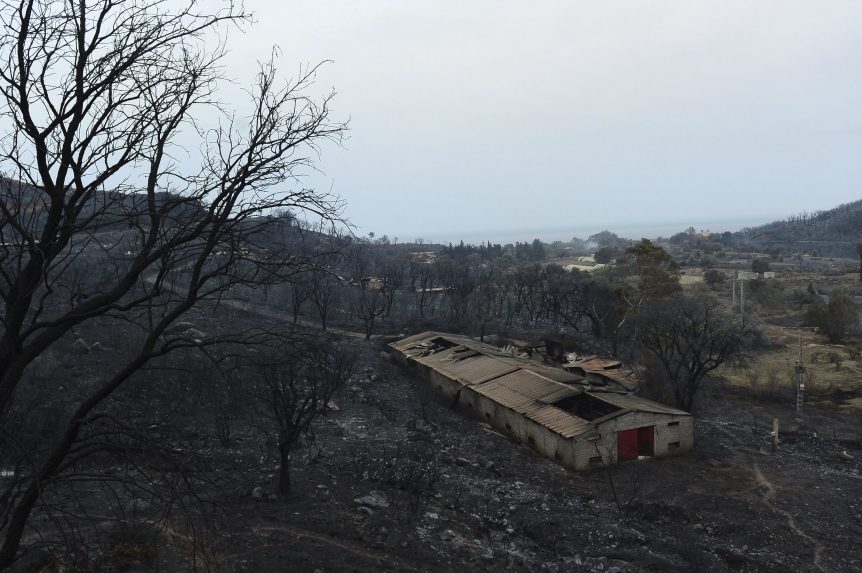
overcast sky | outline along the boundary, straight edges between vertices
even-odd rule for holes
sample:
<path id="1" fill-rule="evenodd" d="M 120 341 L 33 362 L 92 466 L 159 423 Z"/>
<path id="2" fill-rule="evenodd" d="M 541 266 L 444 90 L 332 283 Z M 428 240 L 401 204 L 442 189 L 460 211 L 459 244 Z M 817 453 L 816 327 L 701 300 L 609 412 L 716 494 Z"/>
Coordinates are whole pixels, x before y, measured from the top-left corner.
<path id="1" fill-rule="evenodd" d="M 822 0 L 613 1 L 399 0 L 245 0 L 258 19 L 245 35 L 231 35 L 230 72 L 240 80 L 252 61 L 266 57 L 272 44 L 281 46 L 280 69 L 290 75 L 298 64 L 330 60 L 315 90 L 336 89 L 335 117 L 350 118 L 350 138 L 343 149 L 326 148 L 318 165 L 326 173 L 313 181 L 347 199 L 347 215 L 362 233 L 447 240 L 485 235 L 492 240 L 511 240 L 520 228 L 531 238 L 541 227 L 563 237 L 602 229 L 704 226 L 728 228 L 833 206 L 862 198 L 862 2 Z"/>

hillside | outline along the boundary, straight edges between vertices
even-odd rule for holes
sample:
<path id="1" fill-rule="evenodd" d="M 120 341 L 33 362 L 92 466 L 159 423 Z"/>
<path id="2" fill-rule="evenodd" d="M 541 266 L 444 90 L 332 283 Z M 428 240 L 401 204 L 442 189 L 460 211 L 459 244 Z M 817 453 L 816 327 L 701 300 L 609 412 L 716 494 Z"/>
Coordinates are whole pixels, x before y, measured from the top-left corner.
<path id="1" fill-rule="evenodd" d="M 840 205 L 832 209 L 810 213 L 805 213 L 756 227 L 743 229 L 734 235 L 742 241 L 748 243 L 788 247 L 792 245 L 795 250 L 816 248 L 823 254 L 830 254 L 852 256 L 856 246 L 862 238 L 862 200 Z"/>

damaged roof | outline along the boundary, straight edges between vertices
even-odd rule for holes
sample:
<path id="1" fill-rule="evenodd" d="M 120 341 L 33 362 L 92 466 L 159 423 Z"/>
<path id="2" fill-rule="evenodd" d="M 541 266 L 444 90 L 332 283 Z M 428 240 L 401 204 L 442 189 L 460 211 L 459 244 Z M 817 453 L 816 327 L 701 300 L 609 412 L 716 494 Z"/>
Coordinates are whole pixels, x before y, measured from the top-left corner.
<path id="1" fill-rule="evenodd" d="M 468 337 L 428 331 L 391 343 L 390 347 L 400 352 L 407 358 L 434 370 L 503 406 L 517 412 L 567 438 L 582 434 L 606 419 L 630 412 L 647 412 L 670 415 L 690 415 L 686 412 L 634 396 L 609 392 L 591 391 L 583 376 L 521 357 L 516 357 L 493 346 L 476 341 Z M 589 421 L 568 410 L 554 405 L 574 396 L 585 396 L 580 399 L 597 399 L 618 409 L 613 414 L 598 420 Z M 614 366 L 610 366 L 607 371 L 614 372 Z M 615 373 L 623 374 L 618 368 Z"/>
<path id="2" fill-rule="evenodd" d="M 638 384 L 637 377 L 634 371 L 624 366 L 622 362 L 614 358 L 603 356 L 591 355 L 577 358 L 563 365 L 563 368 L 572 371 L 583 374 L 589 379 L 591 374 L 596 376 L 618 384 L 623 389 L 630 391 L 636 389 Z"/>

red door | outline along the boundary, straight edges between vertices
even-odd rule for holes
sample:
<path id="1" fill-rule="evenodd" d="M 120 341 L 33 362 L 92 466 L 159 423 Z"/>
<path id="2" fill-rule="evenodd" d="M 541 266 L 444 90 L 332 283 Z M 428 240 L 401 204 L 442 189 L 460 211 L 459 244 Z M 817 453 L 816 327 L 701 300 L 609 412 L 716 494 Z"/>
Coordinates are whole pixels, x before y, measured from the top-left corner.
<path id="1" fill-rule="evenodd" d="M 618 432 L 617 437 L 617 461 L 620 462 L 632 459 L 636 459 L 638 455 L 638 439 L 639 433 L 638 429 L 631 429 Z"/>
<path id="2" fill-rule="evenodd" d="M 654 426 L 649 426 L 627 430 L 621 431 L 617 433 L 617 461 L 620 462 L 638 458 L 638 456 L 654 456 Z"/>
<path id="3" fill-rule="evenodd" d="M 638 428 L 638 456 L 654 456 L 654 426 L 649 426 Z"/>

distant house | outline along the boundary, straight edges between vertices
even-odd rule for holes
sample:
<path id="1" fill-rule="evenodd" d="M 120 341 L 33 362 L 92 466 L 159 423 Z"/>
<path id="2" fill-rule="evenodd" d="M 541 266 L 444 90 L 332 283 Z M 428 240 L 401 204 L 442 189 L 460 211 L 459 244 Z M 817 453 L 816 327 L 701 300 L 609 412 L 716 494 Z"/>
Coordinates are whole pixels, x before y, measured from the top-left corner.
<path id="1" fill-rule="evenodd" d="M 688 413 L 623 392 L 591 387 L 584 376 L 513 355 L 497 348 L 463 336 L 433 332 L 424 332 L 390 344 L 395 356 L 412 371 L 424 379 L 456 405 L 471 412 L 495 428 L 570 469 L 581 470 L 635 459 L 679 454 L 692 449 L 692 416 Z"/>
<path id="2" fill-rule="evenodd" d="M 776 273 L 773 271 L 758 272 L 737 270 L 737 279 L 754 280 L 760 278 L 768 279 L 772 279 L 776 278 Z"/>

